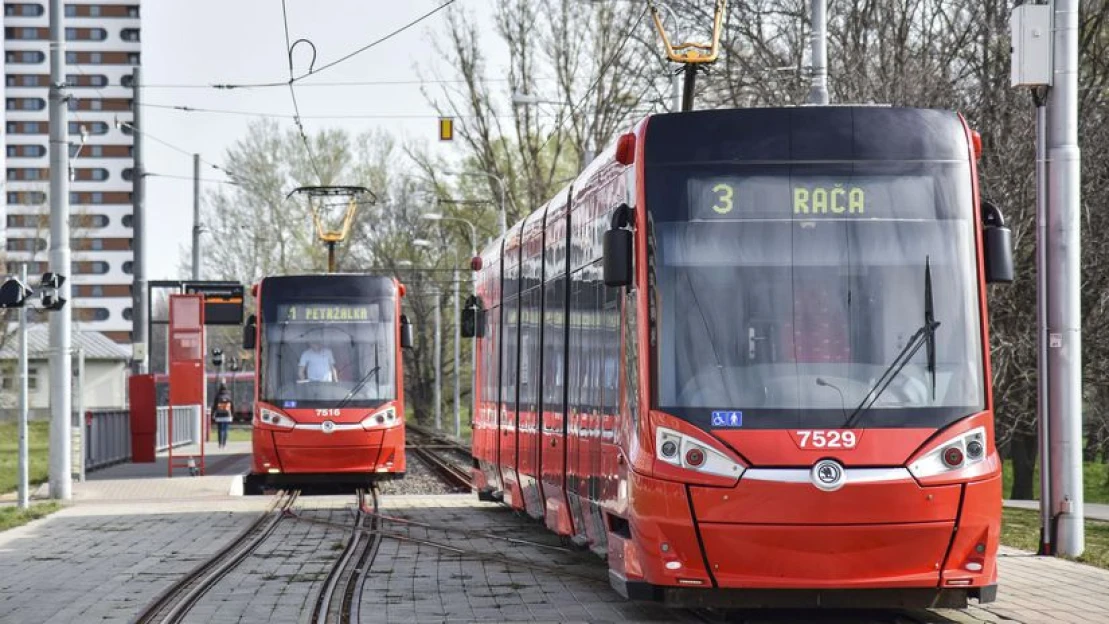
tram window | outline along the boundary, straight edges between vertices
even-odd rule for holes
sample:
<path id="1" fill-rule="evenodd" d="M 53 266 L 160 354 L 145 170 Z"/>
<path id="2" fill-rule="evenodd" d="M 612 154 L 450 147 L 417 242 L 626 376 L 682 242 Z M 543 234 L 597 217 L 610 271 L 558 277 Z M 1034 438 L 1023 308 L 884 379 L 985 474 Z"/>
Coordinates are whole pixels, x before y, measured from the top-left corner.
<path id="1" fill-rule="evenodd" d="M 565 341 L 565 278 L 560 277 L 547 283 L 545 287 L 546 295 L 543 324 L 544 361 L 543 372 L 543 401 L 545 410 L 559 412 L 563 409 L 563 391 L 565 383 L 564 359 Z"/>

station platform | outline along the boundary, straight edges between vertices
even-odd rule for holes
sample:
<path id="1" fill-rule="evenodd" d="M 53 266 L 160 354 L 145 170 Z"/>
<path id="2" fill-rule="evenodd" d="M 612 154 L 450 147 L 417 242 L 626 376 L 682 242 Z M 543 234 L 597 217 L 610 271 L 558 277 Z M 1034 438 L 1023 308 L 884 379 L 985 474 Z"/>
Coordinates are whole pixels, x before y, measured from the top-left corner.
<path id="1" fill-rule="evenodd" d="M 249 464 L 249 443 L 230 443 L 226 449 L 210 449 L 207 476 L 191 478 L 184 469 L 167 479 L 164 454 L 155 464 L 123 464 L 90 474 L 87 481 L 74 484 L 74 500 L 49 517 L 0 533 L 0 622 L 128 622 L 160 591 L 236 537 L 270 502 L 269 497 L 242 497 L 234 486 Z M 382 512 L 420 524 L 388 529 L 409 539 L 385 539 L 363 594 L 363 621 L 430 622 L 456 621 L 569 622 L 706 621 L 684 612 L 625 602 L 607 586 L 603 563 L 590 553 L 555 553 L 548 549 L 559 544 L 555 536 L 501 506 L 480 502 L 472 495 L 382 496 Z M 1006 548 L 1001 552 L 998 601 L 960 611 L 939 610 L 917 615 L 914 620 L 834 618 L 861 624 L 895 621 L 1050 624 L 1109 622 L 1109 570 Z M 324 542 L 308 529 L 320 527 L 306 523 L 291 531 L 287 551 L 313 554 L 296 562 L 285 552 L 275 575 L 291 580 L 277 588 L 245 591 L 267 575 L 257 571 L 227 580 L 227 598 L 209 621 L 303 621 L 313 602 L 318 569 L 336 555 L 341 532 Z M 774 614 L 766 618 L 745 618 L 746 622 L 828 622 L 827 613 L 783 620 Z M 469 554 L 479 552 L 522 558 L 537 564 L 529 568 Z M 327 503 L 314 497 L 302 503 L 306 509 L 321 504 L 348 505 L 346 498 Z M 498 534 L 522 541 L 509 548 L 495 539 Z M 568 573 L 551 572 L 554 556 Z M 529 547 L 528 543 L 549 544 L 546 550 Z"/>

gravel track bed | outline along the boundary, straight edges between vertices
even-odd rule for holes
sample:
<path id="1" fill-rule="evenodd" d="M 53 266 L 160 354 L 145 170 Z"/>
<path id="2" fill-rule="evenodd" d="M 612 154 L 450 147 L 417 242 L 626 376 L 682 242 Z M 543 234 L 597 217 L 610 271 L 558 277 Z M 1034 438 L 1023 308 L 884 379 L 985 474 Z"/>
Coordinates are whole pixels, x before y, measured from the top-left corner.
<path id="1" fill-rule="evenodd" d="M 407 453 L 406 473 L 405 478 L 380 482 L 378 488 L 380 495 L 423 495 L 446 494 L 453 492 L 439 480 L 421 460 L 412 453 Z"/>

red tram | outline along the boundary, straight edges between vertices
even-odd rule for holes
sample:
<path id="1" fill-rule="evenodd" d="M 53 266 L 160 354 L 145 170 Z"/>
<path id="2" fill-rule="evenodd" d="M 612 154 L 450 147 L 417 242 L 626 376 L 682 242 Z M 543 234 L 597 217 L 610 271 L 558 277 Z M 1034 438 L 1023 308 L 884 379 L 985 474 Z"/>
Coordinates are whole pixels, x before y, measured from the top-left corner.
<path id="1" fill-rule="evenodd" d="M 411 329 L 399 306 L 404 287 L 391 278 L 360 275 L 327 275 L 266 277 L 253 289 L 259 310 L 249 318 L 244 333 L 244 348 L 255 349 L 256 377 L 252 469 L 246 480 L 245 490 L 256 493 L 266 486 L 339 489 L 362 488 L 379 479 L 403 477 L 405 471 L 402 348 L 411 345 Z"/>
<path id="2" fill-rule="evenodd" d="M 978 197 L 976 165 L 980 141 L 958 114 L 938 110 L 837 106 L 706 111 L 648 117 L 598 157 L 574 182 L 484 250 L 477 297 L 474 449 L 476 482 L 483 497 L 499 499 L 607 558 L 612 585 L 626 597 L 681 606 L 965 606 L 968 598 L 995 599 L 1001 502 L 1001 463 L 995 447 L 985 284 L 1012 280 L 1011 238 L 998 209 Z"/>

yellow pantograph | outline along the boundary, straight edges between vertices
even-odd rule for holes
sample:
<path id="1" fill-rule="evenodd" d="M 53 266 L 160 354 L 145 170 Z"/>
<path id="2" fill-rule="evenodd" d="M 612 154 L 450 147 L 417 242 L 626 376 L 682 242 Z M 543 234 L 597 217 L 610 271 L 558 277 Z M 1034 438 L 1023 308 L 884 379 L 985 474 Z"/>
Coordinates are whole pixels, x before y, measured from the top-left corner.
<path id="1" fill-rule="evenodd" d="M 664 26 L 662 16 L 658 6 L 654 1 L 648 3 L 656 28 L 659 33 L 665 47 L 668 59 L 674 62 L 688 64 L 702 64 L 711 63 L 717 60 L 719 53 L 723 22 L 726 9 L 726 0 L 716 0 L 711 41 L 707 43 L 689 41 L 675 44 L 671 40 Z"/>

